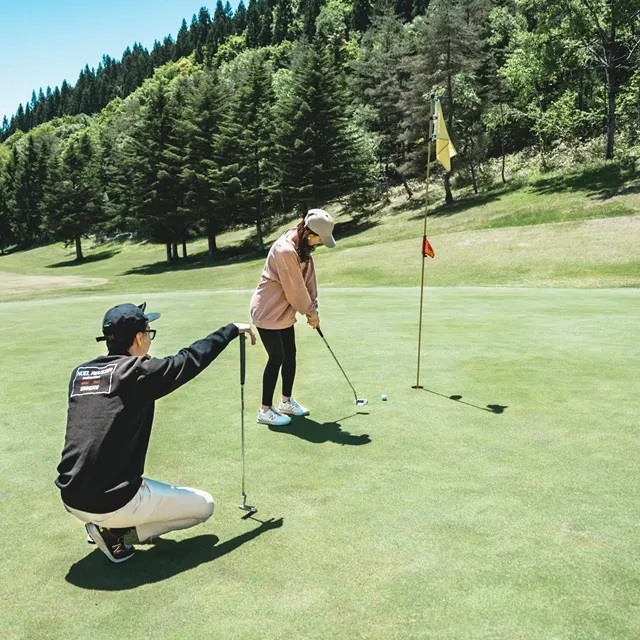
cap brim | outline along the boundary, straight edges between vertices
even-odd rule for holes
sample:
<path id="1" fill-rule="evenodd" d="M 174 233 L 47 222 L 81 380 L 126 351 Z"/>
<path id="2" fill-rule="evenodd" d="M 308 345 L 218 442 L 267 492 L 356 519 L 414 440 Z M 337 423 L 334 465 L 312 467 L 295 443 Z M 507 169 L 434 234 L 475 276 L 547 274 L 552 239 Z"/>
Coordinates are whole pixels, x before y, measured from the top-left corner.
<path id="1" fill-rule="evenodd" d="M 336 246 L 336 242 L 332 234 L 328 236 L 323 238 L 321 238 L 323 242 L 323 245 L 328 248 L 333 248 Z"/>
<path id="2" fill-rule="evenodd" d="M 156 320 L 160 318 L 161 314 L 156 312 L 151 312 L 153 313 L 146 313 L 145 315 L 147 319 L 148 323 Z"/>

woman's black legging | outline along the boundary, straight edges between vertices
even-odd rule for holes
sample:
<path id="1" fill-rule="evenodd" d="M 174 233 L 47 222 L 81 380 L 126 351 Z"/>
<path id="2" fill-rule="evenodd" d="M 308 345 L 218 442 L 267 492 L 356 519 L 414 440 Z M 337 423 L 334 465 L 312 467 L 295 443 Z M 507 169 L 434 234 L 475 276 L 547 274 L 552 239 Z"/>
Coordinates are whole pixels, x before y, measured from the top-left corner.
<path id="1" fill-rule="evenodd" d="M 260 337 L 268 355 L 268 360 L 263 373 L 262 396 L 262 405 L 272 407 L 275 388 L 280 370 L 282 371 L 282 396 L 291 397 L 296 370 L 296 349 L 294 327 L 292 326 L 285 329 L 273 330 L 258 328 Z"/>

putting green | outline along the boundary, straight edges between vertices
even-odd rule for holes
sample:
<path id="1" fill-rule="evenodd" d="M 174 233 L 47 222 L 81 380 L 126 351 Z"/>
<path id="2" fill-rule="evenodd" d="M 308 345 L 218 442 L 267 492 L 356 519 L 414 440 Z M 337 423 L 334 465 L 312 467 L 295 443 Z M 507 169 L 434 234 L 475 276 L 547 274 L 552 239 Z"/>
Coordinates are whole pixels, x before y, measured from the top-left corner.
<path id="1" fill-rule="evenodd" d="M 553 638 L 626 639 L 640 636 L 637 496 L 640 488 L 637 467 L 639 377 L 637 335 L 640 290 L 426 288 L 420 381 L 424 390 L 415 390 L 419 290 L 412 288 L 321 289 L 320 310 L 324 335 L 367 406 L 355 408 L 353 393 L 321 340 L 302 321 L 297 328 L 299 362 L 295 396 L 313 412 L 278 431 L 254 424 L 265 355 L 260 345 L 247 349 L 246 414 L 246 489 L 260 521 L 243 518 L 240 509 L 240 402 L 238 342 L 234 342 L 198 379 L 159 402 L 145 473 L 156 479 L 208 489 L 217 501 L 213 518 L 197 528 L 172 534 L 159 546 L 142 547 L 129 563 L 114 566 L 86 542 L 81 525 L 63 510 L 53 482 L 63 440 L 68 376 L 74 366 L 102 351 L 94 341 L 104 309 L 121 301 L 142 302 L 143 295 L 91 295 L 0 303 L 3 366 L 0 370 L 1 549 L 0 620 L 7 638 L 332 638 L 544 639 Z M 162 311 L 152 352 L 165 356 L 227 322 L 247 320 L 250 291 L 156 293 L 146 296 L 149 311 Z"/>

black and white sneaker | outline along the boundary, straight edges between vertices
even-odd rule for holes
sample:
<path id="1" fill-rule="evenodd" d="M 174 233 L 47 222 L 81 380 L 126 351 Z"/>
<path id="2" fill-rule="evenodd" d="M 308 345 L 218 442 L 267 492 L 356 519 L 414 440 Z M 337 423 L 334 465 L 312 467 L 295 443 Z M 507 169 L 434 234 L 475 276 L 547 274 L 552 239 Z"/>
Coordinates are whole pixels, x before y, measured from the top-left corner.
<path id="1" fill-rule="evenodd" d="M 134 546 L 124 543 L 124 536 L 128 529 L 99 529 L 94 523 L 86 523 L 85 528 L 88 535 L 98 547 L 112 562 L 117 563 L 124 562 L 134 555 L 135 551 Z"/>

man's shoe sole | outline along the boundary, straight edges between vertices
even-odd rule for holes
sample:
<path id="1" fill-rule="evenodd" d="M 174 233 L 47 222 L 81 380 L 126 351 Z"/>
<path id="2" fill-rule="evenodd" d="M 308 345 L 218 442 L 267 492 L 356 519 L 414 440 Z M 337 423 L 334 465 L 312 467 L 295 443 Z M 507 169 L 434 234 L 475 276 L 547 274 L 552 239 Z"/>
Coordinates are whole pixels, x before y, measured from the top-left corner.
<path id="1" fill-rule="evenodd" d="M 97 526 L 92 523 L 88 523 L 84 525 L 89 536 L 98 547 L 108 558 L 112 563 L 121 563 L 131 558 L 135 553 L 131 553 L 121 559 L 117 559 L 113 557 L 98 530 Z"/>

